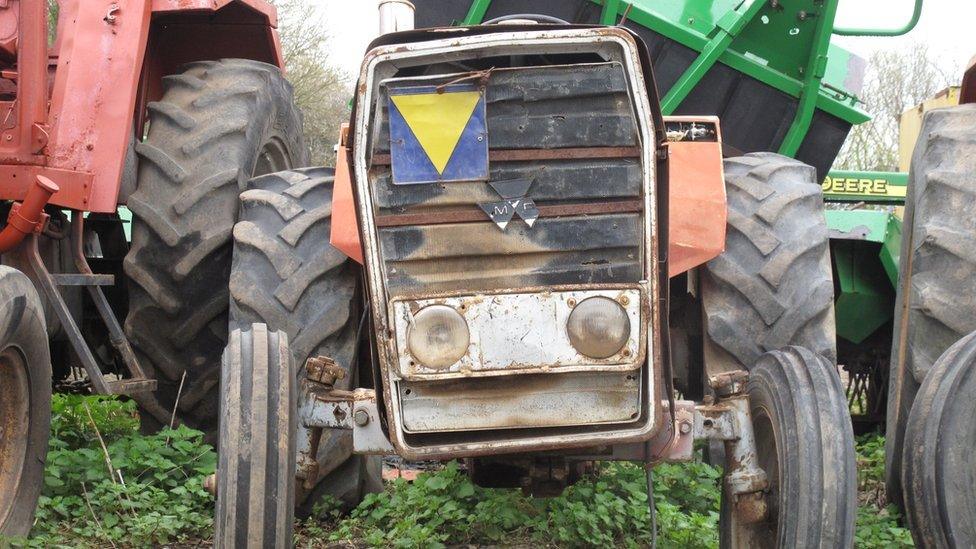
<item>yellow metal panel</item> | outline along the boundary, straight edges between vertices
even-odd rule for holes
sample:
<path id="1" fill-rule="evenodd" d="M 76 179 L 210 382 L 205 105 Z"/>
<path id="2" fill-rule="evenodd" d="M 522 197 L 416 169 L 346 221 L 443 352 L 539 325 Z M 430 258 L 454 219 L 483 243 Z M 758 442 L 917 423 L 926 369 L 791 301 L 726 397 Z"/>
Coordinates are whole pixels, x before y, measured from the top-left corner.
<path id="1" fill-rule="evenodd" d="M 917 106 L 901 114 L 899 132 L 900 136 L 899 145 L 899 170 L 905 172 L 909 171 L 913 151 L 921 129 L 922 120 L 925 113 L 933 109 L 959 105 L 960 87 L 954 86 L 941 91 L 934 97 L 923 102 Z"/>

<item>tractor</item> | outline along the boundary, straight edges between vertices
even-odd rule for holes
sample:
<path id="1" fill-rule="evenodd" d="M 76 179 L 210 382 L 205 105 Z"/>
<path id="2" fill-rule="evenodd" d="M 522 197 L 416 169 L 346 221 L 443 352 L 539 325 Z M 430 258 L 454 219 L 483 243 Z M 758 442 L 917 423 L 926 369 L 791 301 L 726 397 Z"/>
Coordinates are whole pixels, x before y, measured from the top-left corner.
<path id="1" fill-rule="evenodd" d="M 350 472 L 338 492 L 364 480 L 345 456 L 397 455 L 408 460 L 463 460 L 475 484 L 520 489 L 537 497 L 556 494 L 600 461 L 634 461 L 651 471 L 658 462 L 691 460 L 699 442 L 710 460 L 724 465 L 721 544 L 726 547 L 847 547 L 853 545 L 856 481 L 852 426 L 838 369 L 830 245 L 821 184 L 852 125 L 868 120 L 856 97 L 860 61 L 829 42 L 832 35 L 898 35 L 912 30 L 923 6 L 917 1 L 911 22 L 899 29 L 835 28 L 837 2 L 829 0 L 688 2 L 539 1 L 525 14 L 524 3 L 504 0 L 381 2 L 382 35 L 370 45 L 360 69 L 349 122 L 339 138 L 336 167 L 281 171 L 252 179 L 241 196 L 230 270 L 230 336 L 221 362 L 216 544 L 288 546 L 295 509 L 327 469 Z"/>
<path id="2" fill-rule="evenodd" d="M 4 122 L 0 140 L 0 261 L 0 536 L 25 535 L 32 524 L 46 457 L 52 387 L 128 396 L 138 401 L 147 430 L 179 420 L 215 434 L 220 357 L 227 335 L 231 233 L 238 209 L 238 196 L 252 177 L 307 165 L 309 155 L 302 136 L 302 119 L 285 78 L 274 7 L 260 0 L 37 0 L 11 0 L 0 3 L 0 91 Z M 134 215 L 130 235 L 117 211 L 126 204 Z"/>

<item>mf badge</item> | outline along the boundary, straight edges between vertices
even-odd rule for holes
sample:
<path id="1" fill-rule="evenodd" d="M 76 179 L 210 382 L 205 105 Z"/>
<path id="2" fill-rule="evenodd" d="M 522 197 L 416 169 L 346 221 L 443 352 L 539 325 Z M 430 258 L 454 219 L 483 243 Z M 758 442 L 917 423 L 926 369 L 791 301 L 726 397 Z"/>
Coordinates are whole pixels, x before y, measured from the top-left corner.
<path id="1" fill-rule="evenodd" d="M 499 228 L 504 231 L 511 220 L 516 215 L 525 221 L 530 228 L 539 216 L 539 211 L 534 201 L 526 196 L 529 188 L 532 183 L 532 179 L 515 179 L 511 180 L 489 182 L 491 186 L 504 200 L 479 204 L 480 207 Z"/>
<path id="2" fill-rule="evenodd" d="M 445 86 L 410 86 L 389 88 L 389 119 L 392 180 L 395 185 L 405 185 L 444 182 L 488 180 L 488 142 L 485 97 L 481 88 L 470 84 L 456 84 Z"/>

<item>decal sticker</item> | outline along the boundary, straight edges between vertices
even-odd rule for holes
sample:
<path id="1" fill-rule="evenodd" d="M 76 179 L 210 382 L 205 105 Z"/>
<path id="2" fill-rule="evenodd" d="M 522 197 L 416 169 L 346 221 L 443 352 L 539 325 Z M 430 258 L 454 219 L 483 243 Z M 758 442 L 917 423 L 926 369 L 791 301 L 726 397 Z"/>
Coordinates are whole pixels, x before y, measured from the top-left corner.
<path id="1" fill-rule="evenodd" d="M 445 86 L 419 86 L 390 88 L 388 108 L 389 115 L 392 180 L 395 185 L 484 180 L 488 180 L 488 137 L 486 125 L 486 107 L 484 94 L 481 88 L 470 84 L 457 84 Z"/>

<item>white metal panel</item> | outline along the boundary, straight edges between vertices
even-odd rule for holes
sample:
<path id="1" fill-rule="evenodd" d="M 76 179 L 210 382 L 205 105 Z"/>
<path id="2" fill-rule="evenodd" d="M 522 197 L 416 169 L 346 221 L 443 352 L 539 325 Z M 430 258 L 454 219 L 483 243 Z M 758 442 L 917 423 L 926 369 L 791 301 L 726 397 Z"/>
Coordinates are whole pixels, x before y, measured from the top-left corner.
<path id="1" fill-rule="evenodd" d="M 482 376 L 545 371 L 615 370 L 631 370 L 641 367 L 647 323 L 642 321 L 641 291 L 637 288 L 568 291 L 554 291 L 449 297 L 421 300 L 395 301 L 393 305 L 399 372 L 404 379 L 421 379 Z M 445 368 L 430 368 L 415 360 L 408 352 L 407 335 L 414 314 L 430 304 L 449 305 L 465 318 L 470 334 L 468 352 L 457 362 Z M 630 337 L 620 352 L 606 359 L 593 359 L 580 354 L 571 344 L 566 330 L 567 320 L 575 305 L 593 296 L 602 296 L 615 300 L 622 305 L 630 321 Z"/>

